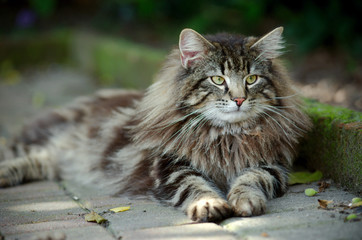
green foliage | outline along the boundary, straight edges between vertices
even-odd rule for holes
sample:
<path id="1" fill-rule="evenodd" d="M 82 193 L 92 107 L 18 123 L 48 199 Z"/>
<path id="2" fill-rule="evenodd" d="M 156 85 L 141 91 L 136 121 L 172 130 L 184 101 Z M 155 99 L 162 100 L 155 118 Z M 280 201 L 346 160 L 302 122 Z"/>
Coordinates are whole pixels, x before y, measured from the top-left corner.
<path id="1" fill-rule="evenodd" d="M 114 18 L 123 17 L 117 15 L 116 10 L 123 13 L 126 8 L 132 17 L 130 21 L 152 25 L 154 29 L 168 32 L 179 31 L 181 27 L 190 27 L 202 32 L 228 31 L 237 32 L 242 32 L 246 34 L 262 34 L 267 29 L 281 25 L 286 27 L 285 35 L 290 42 L 298 43 L 295 50 L 300 53 L 305 53 L 313 50 L 321 46 L 337 48 L 350 52 L 356 59 L 362 55 L 362 38 L 359 20 L 359 12 L 362 8 L 361 1 L 324 0 L 320 1 L 307 0 L 296 2 L 284 0 L 226 0 L 222 1 L 214 0 L 185 0 L 181 1 L 175 0 L 159 0 L 155 1 L 145 0 L 113 0 L 102 3 L 108 10 L 100 14 L 109 18 L 109 11 L 113 12 Z"/>
<path id="2" fill-rule="evenodd" d="M 7 29 L 14 24 L 14 19 L 18 19 L 20 10 L 30 8 L 30 13 L 35 13 L 36 25 L 34 29 L 46 27 L 52 24 L 61 25 L 68 23 L 70 27 L 77 24 L 78 14 L 81 21 L 84 15 L 87 22 L 102 31 L 118 33 L 122 29 L 128 30 L 127 34 L 131 35 L 138 30 L 147 31 L 157 36 L 162 36 L 168 40 L 172 35 L 172 42 L 182 28 L 190 27 L 203 33 L 210 33 L 220 31 L 224 31 L 258 35 L 262 34 L 274 27 L 285 26 L 285 34 L 287 41 L 293 45 L 293 52 L 304 54 L 322 46 L 349 52 L 350 70 L 353 70 L 362 55 L 362 30 L 359 18 L 362 7 L 362 1 L 340 0 L 324 0 L 316 1 L 310 0 L 298 1 L 276 0 L 182 0 L 118 0 L 96 1 L 73 1 L 67 2 L 56 0 L 30 0 L 14 5 L 7 1 L 11 11 L 4 11 L 6 7 L 0 8 L 0 15 L 3 15 L 3 20 L 0 24 L 0 33 L 5 32 L 2 28 Z"/>
<path id="3" fill-rule="evenodd" d="M 93 48 L 94 70 L 100 84 L 104 86 L 114 86 L 126 88 L 134 88 L 143 89 L 150 85 L 151 81 L 159 68 L 165 57 L 165 53 L 157 51 L 129 42 L 120 40 L 108 39 L 102 39 L 101 44 L 94 45 Z"/>
<path id="4" fill-rule="evenodd" d="M 0 78 L 2 74 L 13 74 L 12 69 L 19 69 L 29 67 L 36 65 L 47 65 L 55 62 L 60 63 L 65 63 L 69 58 L 70 52 L 69 45 L 72 37 L 70 32 L 61 30 L 50 33 L 40 34 L 31 34 L 24 36 L 23 35 L 17 36 L 16 35 L 2 40 L 3 47 L 0 52 Z"/>
<path id="5" fill-rule="evenodd" d="M 57 1 L 55 0 L 30 0 L 29 2 L 31 6 L 39 16 L 43 17 L 47 17 L 51 16 L 54 12 L 56 8 L 56 5 Z"/>

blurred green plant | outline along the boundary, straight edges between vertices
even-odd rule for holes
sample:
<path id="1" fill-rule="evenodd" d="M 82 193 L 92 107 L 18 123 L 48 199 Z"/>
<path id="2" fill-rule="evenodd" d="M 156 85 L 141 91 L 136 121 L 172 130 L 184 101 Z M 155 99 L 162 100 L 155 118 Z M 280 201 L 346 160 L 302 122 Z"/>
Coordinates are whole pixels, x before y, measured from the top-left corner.
<path id="1" fill-rule="evenodd" d="M 48 17 L 52 15 L 55 12 L 56 8 L 57 0 L 29 0 L 29 3 L 31 7 L 39 16 L 44 17 Z"/>
<path id="2" fill-rule="evenodd" d="M 0 62 L 0 82 L 1 84 L 10 85 L 14 85 L 20 82 L 21 80 L 21 73 L 15 69 L 12 62 L 8 59 Z"/>
<path id="3" fill-rule="evenodd" d="M 93 57 L 94 61 L 93 70 L 98 78 L 101 86 L 121 86 L 125 88 L 135 88 L 142 89 L 147 87 L 155 76 L 154 76 L 164 60 L 165 52 L 156 51 L 127 41 L 108 39 L 102 39 L 102 43 L 93 47 Z"/>
<path id="4" fill-rule="evenodd" d="M 245 34 L 261 34 L 270 29 L 279 25 L 285 25 L 285 35 L 289 42 L 298 43 L 295 50 L 301 55 L 321 47 L 329 47 L 346 51 L 356 58 L 360 58 L 362 54 L 362 33 L 360 15 L 362 8 L 362 1 L 336 0 L 322 0 L 318 1 L 308 0 L 301 1 L 273 0 L 201 0 L 197 1 L 191 0 L 159 0 L 155 1 L 145 0 L 111 0 L 101 2 L 102 7 L 98 15 L 102 22 L 108 21 L 109 25 L 116 22 L 123 24 L 129 24 L 129 22 L 145 24 L 156 31 L 177 33 L 181 27 L 190 27 L 202 32 L 228 31 L 235 32 L 241 32 Z M 126 15 L 127 21 L 124 21 Z"/>
<path id="5" fill-rule="evenodd" d="M 292 51 L 304 54 L 320 47 L 330 48 L 345 51 L 351 56 L 351 69 L 356 64 L 354 59 L 361 60 L 362 52 L 362 25 L 359 19 L 362 11 L 362 1 L 348 0 L 321 0 L 317 1 L 311 0 L 298 1 L 278 0 L 182 0 L 110 0 L 104 1 L 98 0 L 90 1 L 78 0 L 74 1 L 42 0 L 8 1 L 4 0 L 5 5 L 0 7 L 0 14 L 2 18 L 0 25 L 0 32 L 5 33 L 4 29 L 12 29 L 7 26 L 14 24 L 14 18 L 11 14 L 18 16 L 20 23 L 26 26 L 31 25 L 33 20 L 32 16 L 34 12 L 36 21 L 34 29 L 40 26 L 46 29 L 53 24 L 63 26 L 67 25 L 72 26 L 81 20 L 87 24 L 92 23 L 98 30 L 118 33 L 122 28 L 128 30 L 127 34 L 133 34 L 138 30 L 151 32 L 158 36 L 162 35 L 167 42 L 174 42 L 175 37 L 183 27 L 190 27 L 203 33 L 222 31 L 259 35 L 279 25 L 285 26 L 285 35 L 289 43 L 298 43 Z"/>

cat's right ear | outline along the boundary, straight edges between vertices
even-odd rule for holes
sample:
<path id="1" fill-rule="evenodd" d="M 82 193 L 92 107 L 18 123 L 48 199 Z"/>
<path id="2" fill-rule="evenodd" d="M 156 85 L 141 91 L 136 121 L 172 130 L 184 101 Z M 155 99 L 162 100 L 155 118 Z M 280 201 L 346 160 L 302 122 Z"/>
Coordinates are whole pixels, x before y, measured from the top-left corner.
<path id="1" fill-rule="evenodd" d="M 185 29 L 181 32 L 179 40 L 179 48 L 181 55 L 181 62 L 182 66 L 186 69 L 190 67 L 196 62 L 204 57 L 210 47 L 213 47 L 213 45 L 201 35 L 195 31 L 191 29 Z"/>

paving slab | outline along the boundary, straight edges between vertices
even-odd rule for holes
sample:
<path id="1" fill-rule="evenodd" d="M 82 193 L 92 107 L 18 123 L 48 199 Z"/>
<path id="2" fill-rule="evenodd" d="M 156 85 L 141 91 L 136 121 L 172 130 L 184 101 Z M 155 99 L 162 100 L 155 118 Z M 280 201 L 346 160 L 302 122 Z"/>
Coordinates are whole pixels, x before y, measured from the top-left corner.
<path id="1" fill-rule="evenodd" d="M 94 225 L 92 226 L 87 226 L 75 228 L 60 229 L 56 230 L 48 231 L 37 232 L 36 234 L 32 233 L 18 234 L 8 236 L 6 239 L 13 240 L 25 240 L 34 239 L 39 240 L 43 239 L 62 240 L 89 240 L 93 239 L 110 240 L 114 240 L 113 236 L 102 227 L 100 226 Z"/>
<path id="2" fill-rule="evenodd" d="M 0 204 L 4 202 L 11 202 L 20 200 L 21 201 L 32 199 L 46 198 L 50 196 L 54 197 L 55 196 L 64 196 L 64 192 L 60 188 L 58 183 L 50 181 L 38 181 L 40 182 L 35 182 L 23 184 L 8 188 L 0 188 Z"/>
<path id="3" fill-rule="evenodd" d="M 70 199 L 59 187 L 55 182 L 47 181 L 43 182 L 36 182 L 22 185 L 11 188 L 6 188 L 0 189 L 0 227 L 3 227 L 8 230 L 17 229 L 13 226 L 28 224 L 31 224 L 48 221 L 70 220 L 79 217 L 80 214 L 84 213 L 77 203 Z"/>
<path id="4" fill-rule="evenodd" d="M 131 209 L 129 211 L 118 213 L 106 213 L 102 216 L 109 220 L 110 224 L 108 228 L 113 232 L 116 237 L 120 237 L 127 231 L 140 229 L 160 227 L 180 225 L 192 222 L 184 213 L 171 207 L 165 207 L 160 205 L 156 203 L 139 203 L 135 202 L 131 205 Z"/>
<path id="5" fill-rule="evenodd" d="M 291 187 L 287 194 L 280 198 L 272 200 L 268 202 L 268 209 L 265 215 L 248 218 L 233 218 L 225 220 L 221 224 L 224 228 L 236 234 L 239 239 L 265 239 L 265 235 L 270 239 L 295 239 L 297 240 L 304 239 L 362 239 L 362 221 L 345 222 L 345 218 L 349 214 L 357 211 L 357 209 L 350 209 L 342 206 L 347 206 L 355 195 L 336 188 L 332 186 L 324 191 L 312 197 L 307 197 L 304 193 L 305 188 L 313 188 L 318 190 L 317 183 L 311 184 L 304 184 Z M 324 209 L 319 206 L 318 199 L 329 200 L 334 202 L 330 204 L 328 209 Z"/>
<path id="6" fill-rule="evenodd" d="M 62 184 L 66 190 L 71 196 L 75 196 L 82 205 L 89 210 L 93 210 L 109 221 L 108 229 L 117 237 L 120 237 L 126 231 L 149 228 L 179 225 L 192 222 L 184 213 L 171 207 L 163 206 L 158 203 L 146 198 L 142 198 L 121 196 L 108 196 L 103 193 L 102 190 L 98 190 L 94 187 L 80 185 L 71 181 L 63 181 Z M 130 210 L 123 212 L 115 213 L 108 210 L 120 206 L 130 206 Z"/>
<path id="7" fill-rule="evenodd" d="M 62 229 L 90 226 L 94 225 L 93 223 L 87 222 L 81 217 L 80 217 L 76 219 L 65 220 L 59 221 L 47 221 L 35 223 L 25 224 L 20 224 L 8 226 L 1 226 L 1 233 L 6 236 L 8 235 L 12 235 L 26 233 L 31 233 L 35 234 L 39 232 L 48 231 L 52 231 Z"/>
<path id="8" fill-rule="evenodd" d="M 122 240 L 135 240 L 139 239 L 160 240 L 199 240 L 203 239 L 216 240 L 236 240 L 233 234 L 224 230 L 219 226 L 213 223 L 205 223 L 201 224 L 189 224 L 185 225 L 168 227 L 156 228 L 145 229 L 141 230 L 129 231 L 125 232 L 122 236 Z"/>

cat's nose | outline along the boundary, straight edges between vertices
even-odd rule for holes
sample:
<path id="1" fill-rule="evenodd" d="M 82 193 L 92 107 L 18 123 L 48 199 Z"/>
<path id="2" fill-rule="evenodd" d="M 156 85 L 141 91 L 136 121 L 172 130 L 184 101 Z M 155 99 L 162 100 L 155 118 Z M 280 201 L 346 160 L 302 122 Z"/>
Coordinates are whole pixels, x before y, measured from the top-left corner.
<path id="1" fill-rule="evenodd" d="M 239 108 L 242 104 L 246 99 L 245 97 L 237 97 L 239 98 L 233 98 L 232 100 L 237 103 L 236 104 Z"/>

